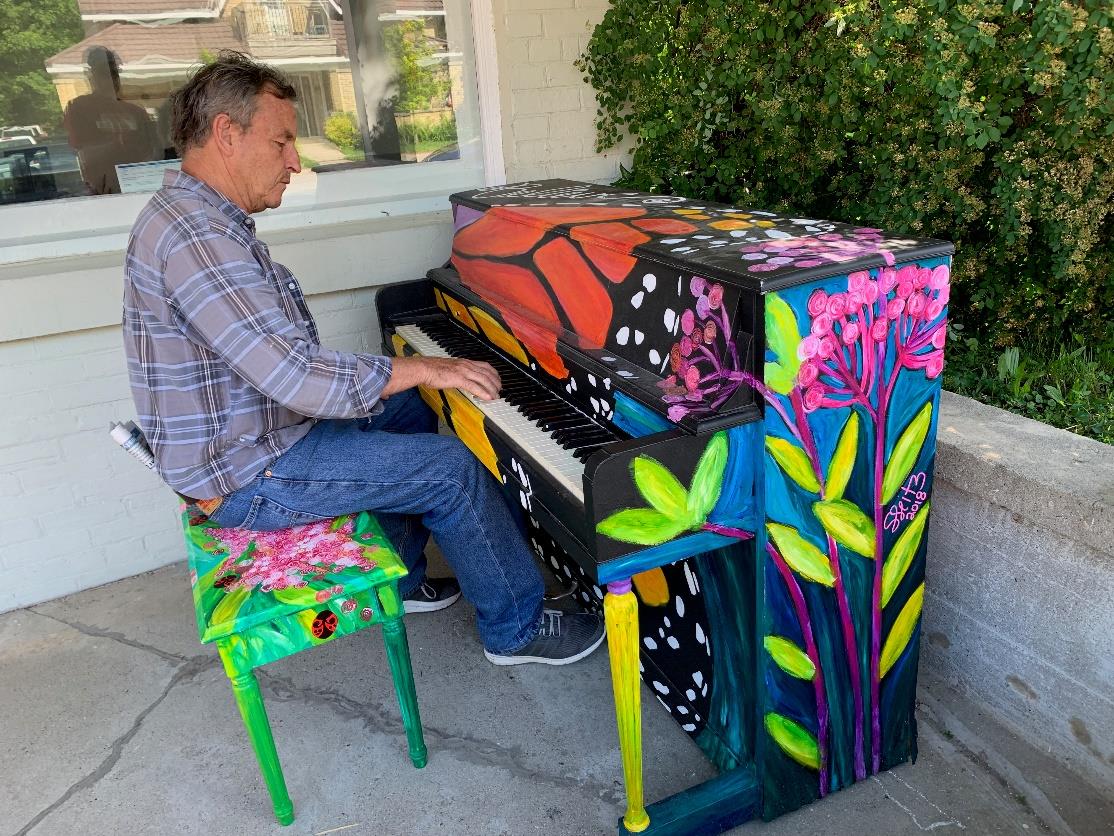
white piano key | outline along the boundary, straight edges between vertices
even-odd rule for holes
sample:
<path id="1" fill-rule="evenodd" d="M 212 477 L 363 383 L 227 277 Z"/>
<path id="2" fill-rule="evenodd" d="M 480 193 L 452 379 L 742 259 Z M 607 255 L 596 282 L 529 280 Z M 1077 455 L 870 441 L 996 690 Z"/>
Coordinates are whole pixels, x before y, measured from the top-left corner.
<path id="1" fill-rule="evenodd" d="M 584 463 L 579 461 L 572 452 L 559 445 L 551 436 L 522 414 L 511 404 L 501 399 L 485 401 L 458 390 L 519 447 L 523 455 L 533 459 L 536 468 L 550 475 L 582 503 L 584 499 L 583 483 Z M 431 357 L 452 357 L 416 325 L 399 325 L 395 330 L 419 355 Z"/>

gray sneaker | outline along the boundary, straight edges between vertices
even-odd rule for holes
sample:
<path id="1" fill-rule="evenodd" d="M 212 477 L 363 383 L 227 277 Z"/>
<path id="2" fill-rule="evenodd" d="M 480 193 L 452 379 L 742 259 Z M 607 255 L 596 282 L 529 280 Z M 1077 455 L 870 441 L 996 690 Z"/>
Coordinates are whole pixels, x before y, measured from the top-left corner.
<path id="1" fill-rule="evenodd" d="M 589 613 L 568 613 L 552 609 L 544 609 L 539 621 L 539 630 L 535 638 L 518 650 L 507 654 L 497 655 L 485 650 L 485 657 L 495 665 L 506 666 L 533 663 L 553 665 L 563 665 L 575 662 L 589 655 L 598 648 L 605 638 L 605 628 L 602 616 Z"/>
<path id="2" fill-rule="evenodd" d="M 458 582 L 453 578 L 426 578 L 413 590 L 403 598 L 405 613 L 433 612 L 447 608 L 457 601 L 461 596 L 461 592 Z"/>

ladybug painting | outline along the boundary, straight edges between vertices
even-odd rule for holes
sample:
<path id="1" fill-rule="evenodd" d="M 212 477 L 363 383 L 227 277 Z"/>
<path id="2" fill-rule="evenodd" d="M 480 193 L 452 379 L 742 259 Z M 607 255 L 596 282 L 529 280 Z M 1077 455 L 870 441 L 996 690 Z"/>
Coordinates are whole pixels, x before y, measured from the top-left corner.
<path id="1" fill-rule="evenodd" d="M 239 575 L 235 573 L 227 573 L 216 579 L 213 583 L 214 588 L 224 588 L 229 586 L 239 580 Z"/>
<path id="2" fill-rule="evenodd" d="M 337 615 L 327 608 L 318 613 L 311 624 L 310 628 L 314 637 L 320 640 L 324 640 L 333 636 L 336 631 L 338 624 L 338 620 Z"/>

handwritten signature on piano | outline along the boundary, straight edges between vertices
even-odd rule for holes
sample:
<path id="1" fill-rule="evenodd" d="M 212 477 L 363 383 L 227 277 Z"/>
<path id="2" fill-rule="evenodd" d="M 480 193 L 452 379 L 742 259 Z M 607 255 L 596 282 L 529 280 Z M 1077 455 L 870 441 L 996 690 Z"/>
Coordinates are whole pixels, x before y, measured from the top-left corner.
<path id="1" fill-rule="evenodd" d="M 896 533 L 903 523 L 913 519 L 927 498 L 928 494 L 924 489 L 926 478 L 925 472 L 919 472 L 912 475 L 900 489 L 900 494 L 897 500 L 888 508 L 884 521 L 884 528 L 891 533 Z"/>

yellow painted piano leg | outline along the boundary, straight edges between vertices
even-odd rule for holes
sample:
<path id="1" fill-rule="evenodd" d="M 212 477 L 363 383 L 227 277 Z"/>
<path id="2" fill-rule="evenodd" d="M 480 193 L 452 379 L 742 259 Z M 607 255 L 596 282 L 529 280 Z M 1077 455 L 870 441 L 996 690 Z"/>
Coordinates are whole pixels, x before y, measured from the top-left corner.
<path id="1" fill-rule="evenodd" d="M 607 593 L 604 599 L 604 607 L 619 738 L 628 806 L 622 821 L 628 832 L 641 832 L 649 826 L 649 819 L 644 806 L 642 775 L 642 745 L 640 703 L 640 679 L 638 665 L 639 642 L 637 600 L 631 590 L 631 583 L 629 579 L 607 584 Z"/>

